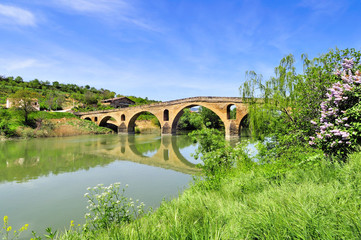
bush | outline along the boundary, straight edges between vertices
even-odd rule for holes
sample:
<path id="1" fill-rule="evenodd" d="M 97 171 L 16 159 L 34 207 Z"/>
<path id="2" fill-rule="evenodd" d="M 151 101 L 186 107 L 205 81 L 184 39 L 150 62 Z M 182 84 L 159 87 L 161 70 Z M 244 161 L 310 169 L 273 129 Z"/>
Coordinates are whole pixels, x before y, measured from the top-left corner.
<path id="1" fill-rule="evenodd" d="M 229 143 L 224 138 L 223 134 L 219 131 L 215 129 L 211 129 L 203 128 L 203 129 L 195 131 L 189 134 L 193 139 L 194 141 L 198 141 L 199 145 L 198 149 L 196 150 L 195 157 L 197 159 L 201 159 L 204 164 L 197 165 L 202 168 L 204 175 L 205 173 L 206 180 L 214 182 L 214 186 L 217 187 L 217 184 L 222 177 L 227 173 L 227 171 L 234 167 L 238 167 L 241 168 L 245 167 L 247 168 L 253 165 L 251 159 L 246 152 L 245 145 L 238 144 L 235 148 L 231 147 Z"/>
<path id="2" fill-rule="evenodd" d="M 345 162 L 347 154 L 359 148 L 361 137 L 361 118 L 360 114 L 361 88 L 361 71 L 352 69 L 354 64 L 353 60 L 344 59 L 342 72 L 337 70 L 335 74 L 339 77 L 339 82 L 334 83 L 331 88 L 328 88 L 327 99 L 320 104 L 321 108 L 320 114 L 321 118 L 312 120 L 311 122 L 315 127 L 315 136 L 311 136 L 309 143 L 310 145 L 314 145 L 322 149 L 327 155 L 332 156 Z"/>
<path id="3" fill-rule="evenodd" d="M 115 183 L 106 187 L 99 183 L 96 187 L 86 189 L 90 192 L 84 195 L 88 200 L 88 204 L 87 208 L 89 212 L 85 215 L 86 221 L 84 226 L 85 230 L 90 230 L 105 229 L 109 227 L 114 224 L 119 224 L 128 223 L 134 220 L 138 216 L 143 213 L 144 205 L 143 203 L 138 204 L 138 201 L 136 201 L 137 207 L 131 198 L 127 198 L 124 194 L 126 189 L 120 189 L 120 183 Z"/>

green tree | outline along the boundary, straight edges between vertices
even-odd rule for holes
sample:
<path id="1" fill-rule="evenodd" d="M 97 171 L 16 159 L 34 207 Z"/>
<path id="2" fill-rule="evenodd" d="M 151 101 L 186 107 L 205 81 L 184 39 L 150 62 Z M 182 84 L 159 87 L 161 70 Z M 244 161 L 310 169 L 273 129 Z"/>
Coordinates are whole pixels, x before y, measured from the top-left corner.
<path id="1" fill-rule="evenodd" d="M 339 78 L 333 74 L 336 70 L 341 68 L 343 58 L 354 59 L 355 71 L 360 68 L 360 61 L 361 53 L 353 49 L 348 49 L 342 50 L 336 49 L 311 60 L 308 59 L 306 55 L 302 55 L 302 59 L 304 64 L 304 72 L 298 75 L 294 66 L 295 60 L 293 56 L 289 55 L 282 59 L 279 66 L 275 68 L 275 76 L 264 82 L 261 75 L 251 72 L 247 72 L 247 80 L 240 89 L 242 95 L 245 101 L 249 103 L 249 125 L 254 136 L 258 139 L 264 139 L 265 136 L 273 136 L 273 143 L 268 143 L 268 147 L 276 148 L 275 159 L 279 158 L 287 152 L 292 154 L 294 146 L 307 146 L 309 139 L 314 133 L 314 127 L 310 121 L 314 119 L 320 119 L 321 115 L 320 107 L 326 96 L 327 91 Z M 302 147 L 303 151 L 310 150 Z M 273 151 L 267 151 L 269 155 Z"/>
<path id="2" fill-rule="evenodd" d="M 86 91 L 84 98 L 85 103 L 89 105 L 93 104 L 97 104 L 98 102 L 98 98 L 97 94 L 92 91 L 88 91 L 90 90 Z"/>
<path id="3" fill-rule="evenodd" d="M 58 81 L 54 81 L 53 83 L 52 81 L 52 86 L 57 89 L 60 89 L 60 85 Z"/>
<path id="4" fill-rule="evenodd" d="M 216 114 L 211 110 L 207 108 L 203 107 L 200 107 L 199 110 L 200 115 L 203 121 L 203 122 L 207 127 L 216 129 L 220 129 L 224 127 L 224 125 L 222 121 L 217 114 Z"/>
<path id="5" fill-rule="evenodd" d="M 23 82 L 23 78 L 19 76 L 18 76 L 15 78 L 15 82 L 19 83 Z"/>
<path id="6" fill-rule="evenodd" d="M 341 68 L 343 58 L 354 58 L 356 66 L 360 61 L 361 53 L 353 49 L 348 49 L 342 50 L 336 49 L 311 60 L 304 54 L 302 58 L 304 65 L 304 70 L 302 74 L 297 74 L 294 66 L 295 60 L 293 56 L 289 55 L 282 59 L 279 66 L 275 68 L 275 76 L 264 82 L 262 76 L 251 71 L 246 74 L 247 78 L 244 84 L 240 88 L 241 95 L 249 105 L 249 125 L 255 138 L 262 139 L 268 135 L 277 135 L 279 136 L 292 134 L 296 141 L 306 142 L 305 137 L 311 135 L 313 132 L 310 120 L 320 117 L 320 104 L 326 97 L 327 90 L 331 85 L 337 81 L 334 71 Z"/>
<path id="7" fill-rule="evenodd" d="M 38 93 L 25 89 L 21 90 L 16 91 L 11 97 L 12 102 L 13 100 L 14 107 L 20 110 L 23 114 L 25 119 L 25 123 L 28 123 L 28 117 L 30 113 L 36 110 L 34 107 L 35 101 L 36 103 L 41 96 Z"/>
<path id="8" fill-rule="evenodd" d="M 203 128 L 204 124 L 203 125 L 203 120 L 200 114 L 195 112 L 191 112 L 191 110 L 187 108 L 185 109 L 184 110 L 183 114 L 181 117 L 178 122 L 178 129 L 185 130 L 195 130 Z"/>
<path id="9" fill-rule="evenodd" d="M 11 135 L 13 134 L 13 131 L 10 126 L 11 124 L 12 119 L 11 115 L 8 110 L 0 108 L 0 134 Z"/>

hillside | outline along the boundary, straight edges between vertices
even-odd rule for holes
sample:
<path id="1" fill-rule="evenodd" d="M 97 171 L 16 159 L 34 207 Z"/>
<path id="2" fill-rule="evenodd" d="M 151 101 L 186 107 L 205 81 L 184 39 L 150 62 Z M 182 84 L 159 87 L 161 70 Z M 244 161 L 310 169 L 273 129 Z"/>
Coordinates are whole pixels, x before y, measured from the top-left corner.
<path id="1" fill-rule="evenodd" d="M 79 86 L 75 84 L 65 84 L 55 81 L 51 83 L 48 81 L 41 81 L 37 79 L 29 81 L 25 81 L 19 76 L 15 78 L 11 76 L 6 77 L 0 75 L 0 106 L 6 106 L 6 99 L 8 98 L 17 91 L 23 89 L 28 89 L 41 95 L 39 102 L 41 110 L 56 110 L 71 109 L 75 111 L 85 111 L 105 109 L 110 109 L 113 107 L 107 106 L 102 106 L 100 103 L 101 100 L 123 96 L 125 95 L 117 94 L 113 91 L 106 89 L 97 89 L 88 85 L 83 86 Z M 132 96 L 126 96 L 138 105 L 153 103 L 158 101 Z"/>

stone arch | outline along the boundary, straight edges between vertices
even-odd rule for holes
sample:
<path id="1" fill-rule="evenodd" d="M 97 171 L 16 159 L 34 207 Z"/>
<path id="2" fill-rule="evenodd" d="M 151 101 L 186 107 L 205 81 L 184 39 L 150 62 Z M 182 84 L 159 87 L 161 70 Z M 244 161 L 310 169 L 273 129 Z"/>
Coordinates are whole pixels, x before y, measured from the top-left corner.
<path id="1" fill-rule="evenodd" d="M 235 104 L 229 104 L 227 107 L 227 118 L 228 120 L 232 119 L 236 119 L 236 115 L 234 116 L 232 116 L 232 112 L 234 108 L 236 112 L 234 113 L 237 113 L 237 108 Z"/>
<path id="2" fill-rule="evenodd" d="M 121 121 L 125 121 L 126 119 L 125 114 L 122 114 L 121 117 Z"/>
<path id="3" fill-rule="evenodd" d="M 84 120 L 92 121 L 90 117 L 85 117 Z"/>
<path id="4" fill-rule="evenodd" d="M 242 118 L 239 123 L 239 135 L 241 135 L 245 134 L 244 131 L 245 129 L 249 129 L 249 125 L 248 120 L 249 115 L 247 112 Z M 246 135 L 250 135 L 250 132 L 247 132 Z"/>
<path id="5" fill-rule="evenodd" d="M 146 112 L 150 113 L 155 116 L 158 120 L 159 122 L 159 120 L 158 116 L 154 113 L 150 111 L 141 111 L 137 113 L 132 116 L 129 121 L 127 128 L 127 132 L 130 133 L 135 133 L 135 122 L 138 117 L 143 113 L 148 113 Z"/>
<path id="6" fill-rule="evenodd" d="M 167 109 L 165 109 L 163 113 L 163 121 L 169 121 L 169 110 Z"/>
<path id="7" fill-rule="evenodd" d="M 114 119 L 115 120 L 115 124 L 113 123 L 108 123 L 108 120 L 112 119 L 114 117 L 110 116 L 106 116 L 102 118 L 99 122 L 99 126 L 106 127 L 111 129 L 115 132 L 118 132 L 118 128 L 117 124 L 118 125 L 116 120 Z"/>
<path id="8" fill-rule="evenodd" d="M 176 113 L 171 126 L 171 130 L 172 134 L 175 134 L 176 132 L 178 122 L 180 118 L 183 114 L 184 113 L 184 109 L 189 108 L 195 107 L 196 106 L 200 106 L 206 108 L 207 108 L 217 115 L 222 122 L 223 122 L 224 126 L 226 126 L 226 122 L 225 124 L 223 117 L 218 114 L 217 113 L 212 107 L 205 104 L 199 103 L 195 103 L 193 104 L 185 105 L 183 108 Z"/>
<path id="9" fill-rule="evenodd" d="M 99 126 L 105 126 L 108 120 L 112 118 L 111 116 L 106 116 L 102 118 L 99 122 Z"/>

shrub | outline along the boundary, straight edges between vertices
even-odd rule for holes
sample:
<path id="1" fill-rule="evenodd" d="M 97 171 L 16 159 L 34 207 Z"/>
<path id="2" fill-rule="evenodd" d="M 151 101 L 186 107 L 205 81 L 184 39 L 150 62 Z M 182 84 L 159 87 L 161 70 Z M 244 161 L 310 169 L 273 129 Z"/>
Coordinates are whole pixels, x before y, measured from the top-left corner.
<path id="1" fill-rule="evenodd" d="M 332 157 L 332 156 L 345 161 L 347 154 L 358 149 L 361 138 L 361 118 L 360 114 L 361 86 L 361 72 L 353 70 L 354 61 L 352 60 L 344 59 L 343 65 L 343 71 L 337 70 L 335 74 L 339 77 L 339 82 L 334 83 L 331 88 L 328 88 L 327 99 L 321 103 L 320 118 L 312 120 L 311 122 L 315 127 L 315 136 L 311 136 L 309 143 L 310 145 L 314 145 L 322 149 L 327 154 Z"/>
<path id="2" fill-rule="evenodd" d="M 136 201 L 137 207 L 131 198 L 127 198 L 124 194 L 126 189 L 120 189 L 120 183 L 114 183 L 106 187 L 101 184 L 91 188 L 86 189 L 90 192 L 84 195 L 88 200 L 88 204 L 87 208 L 90 212 L 85 215 L 86 221 L 84 228 L 87 230 L 92 229 L 94 230 L 107 228 L 114 224 L 128 223 L 134 220 L 138 216 L 143 213 L 144 205 L 143 203 L 138 204 L 138 201 Z"/>
<path id="3" fill-rule="evenodd" d="M 195 156 L 196 160 L 200 158 L 203 162 L 203 164 L 199 164 L 203 171 L 207 180 L 213 181 L 216 187 L 220 179 L 225 175 L 227 171 L 234 167 L 248 167 L 253 164 L 245 149 L 245 145 L 238 144 L 235 148 L 231 147 L 229 143 L 225 140 L 223 135 L 219 130 L 213 129 L 203 128 L 203 129 L 195 131 L 189 134 L 193 139 L 194 141 L 198 141 L 199 145 L 198 149 L 196 151 Z"/>

